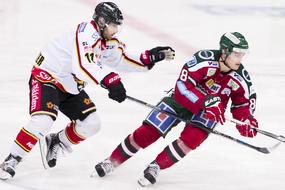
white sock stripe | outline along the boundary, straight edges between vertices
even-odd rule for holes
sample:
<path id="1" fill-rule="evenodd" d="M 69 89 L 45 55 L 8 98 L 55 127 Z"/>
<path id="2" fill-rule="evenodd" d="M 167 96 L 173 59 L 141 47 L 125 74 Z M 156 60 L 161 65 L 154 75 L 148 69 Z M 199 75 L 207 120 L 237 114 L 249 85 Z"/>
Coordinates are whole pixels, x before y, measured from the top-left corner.
<path id="1" fill-rule="evenodd" d="M 185 155 L 190 152 L 191 149 L 180 139 L 178 139 L 177 142 L 177 144 L 181 149 Z"/>
<path id="2" fill-rule="evenodd" d="M 127 147 L 125 144 L 124 140 L 121 144 L 122 146 L 123 151 L 124 151 L 127 155 L 132 156 L 136 153 L 131 152 Z"/>
<path id="3" fill-rule="evenodd" d="M 129 137 L 130 144 L 136 149 L 139 150 L 141 148 L 135 141 L 133 137 L 133 135 L 132 133 Z"/>
<path id="4" fill-rule="evenodd" d="M 182 159 L 176 151 L 175 148 L 174 149 L 172 142 L 169 146 L 169 148 L 174 157 L 178 160 L 181 160 Z"/>

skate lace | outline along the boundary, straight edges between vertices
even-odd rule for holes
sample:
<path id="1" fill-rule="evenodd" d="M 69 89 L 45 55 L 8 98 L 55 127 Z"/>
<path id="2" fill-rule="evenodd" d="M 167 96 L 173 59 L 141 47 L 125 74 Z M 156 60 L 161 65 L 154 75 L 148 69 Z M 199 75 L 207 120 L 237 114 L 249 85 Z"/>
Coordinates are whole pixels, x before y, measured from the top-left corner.
<path id="1" fill-rule="evenodd" d="M 114 170 L 114 166 L 113 165 L 109 159 L 107 159 L 102 162 L 101 163 L 102 168 L 105 170 L 105 173 L 109 173 L 113 171 Z"/>
<path id="2" fill-rule="evenodd" d="M 57 159 L 58 156 L 61 151 L 61 154 L 65 155 L 66 151 L 67 153 L 71 153 L 72 151 L 71 147 L 69 147 L 60 142 L 58 143 L 53 145 L 53 146 L 50 153 L 50 159 Z"/>
<path id="3" fill-rule="evenodd" d="M 12 168 L 14 170 L 18 163 L 19 163 L 15 158 L 11 157 L 11 158 L 4 162 L 3 165 L 3 169 Z"/>
<path id="4" fill-rule="evenodd" d="M 154 163 L 155 164 L 150 164 L 144 172 L 146 175 L 146 173 L 150 173 L 154 178 L 158 178 L 157 177 L 160 171 L 160 168 L 158 164 Z"/>

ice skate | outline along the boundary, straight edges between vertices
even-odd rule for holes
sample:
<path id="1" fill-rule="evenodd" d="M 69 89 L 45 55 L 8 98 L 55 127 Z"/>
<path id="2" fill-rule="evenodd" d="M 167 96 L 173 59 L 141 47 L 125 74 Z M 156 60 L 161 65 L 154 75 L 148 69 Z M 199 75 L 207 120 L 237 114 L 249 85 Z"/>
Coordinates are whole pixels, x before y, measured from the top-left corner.
<path id="1" fill-rule="evenodd" d="M 64 145 L 60 140 L 58 134 L 50 134 L 45 137 L 46 144 L 47 149 L 46 156 L 46 160 L 49 167 L 51 167 L 51 168 L 56 166 L 56 161 L 57 163 L 58 156 L 60 152 L 64 153 L 65 152 L 72 152 L 72 151 L 71 147 Z"/>
<path id="2" fill-rule="evenodd" d="M 148 186 L 148 185 L 156 183 L 156 180 L 160 171 L 160 169 L 159 165 L 155 162 L 150 164 L 149 164 L 147 168 L 144 171 L 144 176 L 138 180 L 138 183 L 143 187 Z"/>
<path id="3" fill-rule="evenodd" d="M 12 178 L 15 174 L 15 168 L 21 160 L 21 157 L 17 156 L 12 156 L 14 155 L 10 154 L 9 155 L 0 166 L 0 179 L 5 180 Z"/>
<path id="4" fill-rule="evenodd" d="M 101 162 L 96 165 L 95 164 L 95 169 L 97 173 L 100 177 L 104 177 L 106 174 L 110 174 L 112 171 L 113 173 L 114 167 L 113 163 L 108 159 L 110 158 L 108 158 L 106 159 L 105 160 Z M 94 172 L 95 173 L 94 171 L 92 175 L 91 173 L 91 176 L 94 176 Z"/>

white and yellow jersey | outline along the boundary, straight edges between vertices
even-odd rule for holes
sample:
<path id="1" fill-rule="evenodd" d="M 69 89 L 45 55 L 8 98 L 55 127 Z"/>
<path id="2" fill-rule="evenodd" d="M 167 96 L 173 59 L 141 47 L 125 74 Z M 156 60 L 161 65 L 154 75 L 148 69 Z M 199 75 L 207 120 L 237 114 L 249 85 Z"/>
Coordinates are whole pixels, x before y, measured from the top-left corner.
<path id="1" fill-rule="evenodd" d="M 139 72 L 148 70 L 140 60 L 140 55 L 134 56 L 129 56 L 125 51 L 125 45 L 116 38 L 107 41 L 101 37 L 96 26 L 94 21 L 89 22 L 84 22 L 78 25 L 77 29 L 67 32 L 49 42 L 43 49 L 36 61 L 35 67 L 47 72 L 62 85 L 65 91 L 72 94 L 78 94 L 82 84 L 86 84 L 90 82 L 97 84 L 108 74 L 112 72 L 112 68 L 120 72 Z"/>

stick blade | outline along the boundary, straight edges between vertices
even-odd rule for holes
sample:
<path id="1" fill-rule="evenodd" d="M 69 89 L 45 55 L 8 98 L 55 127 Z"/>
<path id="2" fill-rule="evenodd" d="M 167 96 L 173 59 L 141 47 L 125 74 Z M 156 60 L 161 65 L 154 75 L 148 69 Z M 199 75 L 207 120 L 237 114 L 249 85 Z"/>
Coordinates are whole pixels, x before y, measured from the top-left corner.
<path id="1" fill-rule="evenodd" d="M 264 153 L 264 154 L 268 154 L 275 150 L 281 143 L 282 142 L 279 142 L 274 145 L 270 147 L 261 147 L 257 149 L 258 151 Z"/>

